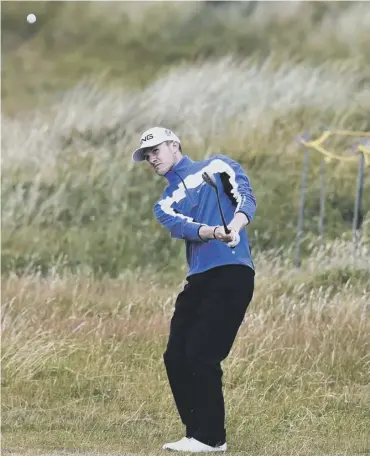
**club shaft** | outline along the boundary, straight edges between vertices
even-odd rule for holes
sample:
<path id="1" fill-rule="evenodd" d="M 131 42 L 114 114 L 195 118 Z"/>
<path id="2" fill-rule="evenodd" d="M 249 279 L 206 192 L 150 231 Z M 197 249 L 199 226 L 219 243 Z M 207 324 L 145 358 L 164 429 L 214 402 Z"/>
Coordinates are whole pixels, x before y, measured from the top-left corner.
<path id="1" fill-rule="evenodd" d="M 225 231 L 226 234 L 229 234 L 231 231 L 227 226 L 224 216 L 220 201 L 219 196 L 218 190 L 216 187 L 216 193 L 218 205 L 219 209 L 223 224 Z"/>

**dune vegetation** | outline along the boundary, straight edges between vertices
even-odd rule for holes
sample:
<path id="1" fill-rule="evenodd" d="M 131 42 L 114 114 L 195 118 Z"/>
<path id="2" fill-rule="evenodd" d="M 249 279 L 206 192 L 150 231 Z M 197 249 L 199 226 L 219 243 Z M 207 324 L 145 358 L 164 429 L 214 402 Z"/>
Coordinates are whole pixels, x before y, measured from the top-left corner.
<path id="1" fill-rule="evenodd" d="M 297 137 L 308 131 L 314 138 L 327 128 L 370 132 L 370 9 L 367 2 L 9 2 L 1 3 L 2 65 L 2 411 L 3 447 L 20 453 L 79 450 L 107 453 L 155 455 L 164 442 L 181 436 L 182 429 L 173 404 L 162 361 L 174 300 L 184 281 L 186 270 L 183 242 L 172 240 L 154 218 L 152 208 L 166 183 L 145 166 L 132 164 L 131 155 L 143 130 L 158 124 L 173 129 L 182 139 L 184 152 L 196 160 L 221 152 L 239 161 L 249 175 L 258 204 L 256 218 L 248 229 L 257 270 L 255 295 L 230 357 L 223 363 L 230 454 L 271 455 L 354 455 L 369 452 L 370 404 L 370 192 L 369 159 L 366 163 L 359 244 L 355 252 L 351 241 L 358 161 L 331 160 L 327 164 L 324 242 L 318 240 L 321 153 L 311 151 L 302 245 L 303 264 L 299 270 L 293 264 L 304 150 Z M 362 138 L 332 137 L 326 147 L 347 158 Z M 35 25 L 24 21 L 30 11 L 38 15 Z"/>

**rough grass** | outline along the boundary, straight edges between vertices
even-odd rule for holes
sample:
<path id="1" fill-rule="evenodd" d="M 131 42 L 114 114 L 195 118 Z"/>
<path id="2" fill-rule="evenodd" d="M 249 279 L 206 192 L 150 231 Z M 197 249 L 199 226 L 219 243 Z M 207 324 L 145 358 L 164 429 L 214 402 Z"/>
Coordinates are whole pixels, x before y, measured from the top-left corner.
<path id="1" fill-rule="evenodd" d="M 220 57 L 230 53 L 245 57 L 255 55 L 260 61 L 272 52 L 278 52 L 281 62 L 292 58 L 297 61 L 306 60 L 314 65 L 337 59 L 348 60 L 364 66 L 369 63 L 368 51 L 370 15 L 366 2 L 227 2 L 223 4 L 216 2 L 132 2 L 16 2 L 4 1 L 2 5 L 2 32 L 5 68 L 2 87 L 5 109 L 13 113 L 49 99 L 54 92 L 64 90 L 78 83 L 83 77 L 93 75 L 103 76 L 104 81 L 113 81 L 118 85 L 127 84 L 141 88 L 164 71 L 183 63 Z M 33 26 L 26 23 L 25 18 L 31 8 L 37 14 L 38 20 Z"/>
<path id="2" fill-rule="evenodd" d="M 100 89 L 95 85 L 81 84 L 65 94 L 55 105 L 29 115 L 3 119 L 3 179 L 2 183 L 3 263 L 4 270 L 32 268 L 45 271 L 61 262 L 73 269 L 83 266 L 95 271 L 116 275 L 125 267 L 141 267 L 147 264 L 177 262 L 183 255 L 181 243 L 169 242 L 168 236 L 153 218 L 152 206 L 161 193 L 164 183 L 143 166 L 133 166 L 131 156 L 141 132 L 150 125 L 165 125 L 175 130 L 183 140 L 184 151 L 194 159 L 201 159 L 215 153 L 225 153 L 241 162 L 249 176 L 258 202 L 257 216 L 250 233 L 255 248 L 262 249 L 291 244 L 295 236 L 303 151 L 296 137 L 312 124 L 314 132 L 322 131 L 320 124 L 365 131 L 369 129 L 369 91 L 358 83 L 358 73 L 347 63 L 324 64 L 313 69 L 304 64 L 277 63 L 273 57 L 261 65 L 251 59 L 239 60 L 229 56 L 221 60 L 175 69 L 138 93 L 124 90 Z M 326 236 L 334 238 L 351 229 L 356 187 L 357 162 L 330 162 L 327 173 Z M 313 152 L 311 156 L 307 200 L 305 234 L 316 235 L 319 210 L 320 179 L 318 175 L 321 157 Z M 336 140 L 328 146 L 343 155 L 350 153 L 350 147 L 359 143 L 362 138 L 353 138 L 351 143 Z M 369 176 L 366 172 L 361 221 L 370 207 Z"/>
<path id="3" fill-rule="evenodd" d="M 172 240 L 153 218 L 152 206 L 165 184 L 145 167 L 131 165 L 130 154 L 143 130 L 153 125 L 167 125 L 182 137 L 185 152 L 197 160 L 222 152 L 240 161 L 248 173 L 258 200 L 257 216 L 249 230 L 258 272 L 256 293 L 229 358 L 223 363 L 230 454 L 311 456 L 368 454 L 370 419 L 369 232 L 370 182 L 366 168 L 360 244 L 355 255 L 350 240 L 358 164 L 330 161 L 328 172 L 324 245 L 318 247 L 319 171 L 321 157 L 311 153 L 302 251 L 305 257 L 300 271 L 292 267 L 303 150 L 295 139 L 306 130 L 318 135 L 324 127 L 369 131 L 369 8 L 365 2 L 2 2 L 2 453 L 37 455 L 86 454 L 159 455 L 162 443 L 182 436 L 183 430 L 176 413 L 162 362 L 172 308 L 186 271 L 182 242 Z M 335 138 L 327 146 L 339 154 L 348 155 L 361 138 L 348 141 Z M 32 27 L 24 21 L 31 5 L 39 20 Z"/>
<path id="4" fill-rule="evenodd" d="M 326 127 L 370 131 L 368 48 L 369 9 L 365 3 L 291 2 L 287 3 L 255 2 L 139 2 L 31 2 L 39 20 L 32 27 L 23 20 L 31 5 L 26 2 L 2 2 L 3 85 L 2 150 L 2 219 L 3 271 L 43 271 L 63 267 L 118 276 L 123 269 L 166 264 L 170 268 L 184 260 L 181 242 L 169 241 L 168 234 L 153 220 L 152 205 L 161 193 L 164 182 L 154 177 L 146 167 L 132 165 L 130 155 L 143 131 L 153 125 L 164 125 L 175 130 L 182 139 L 185 152 L 196 160 L 218 153 L 224 153 L 240 161 L 249 175 L 258 203 L 257 214 L 249 233 L 255 250 L 291 245 L 295 237 L 303 151 L 297 140 L 298 135 L 308 130 L 315 136 Z M 357 163 L 332 161 L 328 166 L 325 232 L 328 240 L 349 235 L 352 225 L 356 185 Z M 313 152 L 311 156 L 302 254 L 309 252 L 309 244 L 317 235 L 320 187 L 319 172 L 321 157 Z M 362 138 L 343 141 L 334 137 L 327 146 L 338 154 L 349 155 Z M 369 175 L 366 171 L 361 223 L 365 218 L 370 206 Z"/>
<path id="5" fill-rule="evenodd" d="M 175 297 L 183 285 L 178 273 L 164 277 L 127 271 L 120 279 L 103 278 L 99 280 L 84 275 L 10 276 L 2 280 L 2 404 L 3 446 L 22 452 L 27 449 L 96 451 L 100 452 L 120 451 L 149 455 L 165 441 L 180 436 L 182 432 L 167 382 L 162 359 Z M 256 257 L 258 271 L 256 293 L 229 357 L 224 364 L 224 383 L 231 454 L 300 454 L 304 455 L 353 454 L 369 451 L 368 437 L 370 396 L 369 382 L 370 368 L 369 309 L 370 278 L 368 266 L 369 247 L 364 247 L 355 258 L 333 253 L 346 250 L 346 243 L 325 246 L 325 255 L 317 251 L 306 268 L 298 271 L 274 252 Z"/>

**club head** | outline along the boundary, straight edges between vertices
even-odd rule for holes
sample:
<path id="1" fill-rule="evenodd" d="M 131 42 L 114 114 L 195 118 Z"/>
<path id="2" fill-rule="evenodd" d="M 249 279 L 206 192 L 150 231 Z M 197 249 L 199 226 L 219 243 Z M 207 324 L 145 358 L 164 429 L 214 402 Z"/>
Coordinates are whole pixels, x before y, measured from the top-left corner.
<path id="1" fill-rule="evenodd" d="M 217 185 L 215 179 L 213 175 L 211 176 L 206 172 L 205 171 L 202 175 L 203 180 L 208 184 L 212 186 L 213 188 L 217 189 Z"/>

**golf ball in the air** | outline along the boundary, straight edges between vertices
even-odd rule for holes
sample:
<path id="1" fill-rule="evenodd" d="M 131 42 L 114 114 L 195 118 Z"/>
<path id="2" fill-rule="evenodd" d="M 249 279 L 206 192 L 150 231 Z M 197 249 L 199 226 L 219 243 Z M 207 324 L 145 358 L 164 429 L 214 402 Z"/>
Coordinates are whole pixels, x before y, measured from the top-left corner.
<path id="1" fill-rule="evenodd" d="M 28 14 L 27 17 L 27 21 L 28 23 L 32 23 L 36 22 L 36 16 L 33 14 Z"/>

